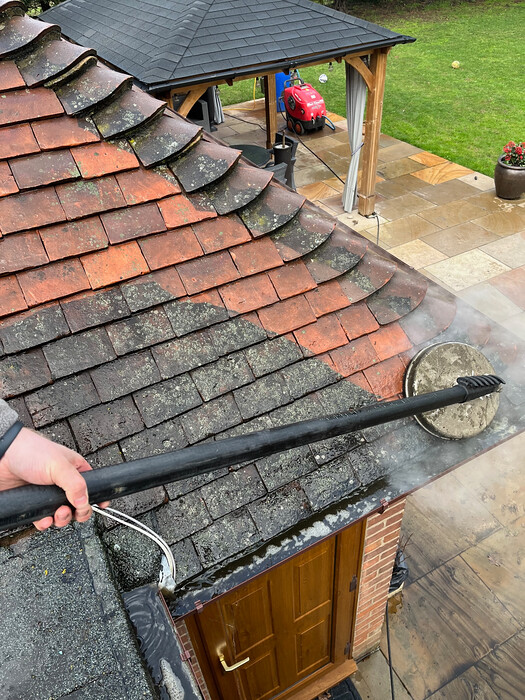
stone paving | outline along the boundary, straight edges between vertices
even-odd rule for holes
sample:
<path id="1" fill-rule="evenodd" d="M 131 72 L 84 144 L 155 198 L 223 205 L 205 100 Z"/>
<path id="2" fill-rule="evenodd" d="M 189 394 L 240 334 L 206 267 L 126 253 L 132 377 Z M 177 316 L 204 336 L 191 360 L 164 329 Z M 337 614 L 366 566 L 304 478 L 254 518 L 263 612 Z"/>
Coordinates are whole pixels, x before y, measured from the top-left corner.
<path id="1" fill-rule="evenodd" d="M 482 455 L 409 497 L 403 527 L 403 540 L 411 575 L 401 599 L 391 603 L 392 656 L 397 700 L 468 700 L 509 700 L 523 697 L 525 641 L 525 569 L 525 479 L 523 466 L 525 441 L 523 434 Z M 349 157 L 345 119 L 331 114 L 337 131 L 325 129 L 302 138 L 315 155 L 300 144 L 297 155 L 296 176 L 297 190 L 370 240 L 377 241 L 379 221 L 379 245 L 521 337 L 525 339 L 525 197 L 512 202 L 496 198 L 493 179 L 386 135 L 381 136 L 377 181 L 376 219 L 342 211 L 341 196 Z M 219 127 L 218 136 L 229 143 L 265 143 L 264 114 L 258 101 L 226 109 L 227 122 Z M 363 700 L 386 700 L 391 697 L 385 637 L 379 652 L 360 663 L 353 681 Z"/>

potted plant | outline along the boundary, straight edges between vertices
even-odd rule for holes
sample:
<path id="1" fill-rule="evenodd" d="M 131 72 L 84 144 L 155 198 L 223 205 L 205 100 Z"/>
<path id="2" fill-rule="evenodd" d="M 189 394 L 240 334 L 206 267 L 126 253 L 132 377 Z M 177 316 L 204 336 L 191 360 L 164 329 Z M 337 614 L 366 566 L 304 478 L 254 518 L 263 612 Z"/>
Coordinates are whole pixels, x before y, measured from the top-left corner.
<path id="1" fill-rule="evenodd" d="M 497 196 L 504 199 L 518 199 L 525 191 L 525 142 L 516 143 L 510 140 L 503 149 L 503 154 L 499 157 L 496 165 L 494 177 Z"/>

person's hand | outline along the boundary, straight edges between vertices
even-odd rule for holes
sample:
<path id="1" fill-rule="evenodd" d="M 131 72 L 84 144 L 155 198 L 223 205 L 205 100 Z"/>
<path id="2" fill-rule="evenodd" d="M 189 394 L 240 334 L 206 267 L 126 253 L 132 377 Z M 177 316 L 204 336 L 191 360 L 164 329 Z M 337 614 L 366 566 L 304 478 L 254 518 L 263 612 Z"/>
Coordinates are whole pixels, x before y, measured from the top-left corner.
<path id="1" fill-rule="evenodd" d="M 68 501 L 75 508 L 74 517 L 70 507 L 63 505 L 56 510 L 54 517 L 50 516 L 33 523 L 38 530 L 44 530 L 53 525 L 63 527 L 71 522 L 73 518 L 80 522 L 87 521 L 93 512 L 89 503 L 86 483 L 80 473 L 92 469 L 85 459 L 71 449 L 53 442 L 43 436 L 23 427 L 0 461 L 0 491 L 28 484 L 45 485 L 57 485 L 65 491 Z"/>

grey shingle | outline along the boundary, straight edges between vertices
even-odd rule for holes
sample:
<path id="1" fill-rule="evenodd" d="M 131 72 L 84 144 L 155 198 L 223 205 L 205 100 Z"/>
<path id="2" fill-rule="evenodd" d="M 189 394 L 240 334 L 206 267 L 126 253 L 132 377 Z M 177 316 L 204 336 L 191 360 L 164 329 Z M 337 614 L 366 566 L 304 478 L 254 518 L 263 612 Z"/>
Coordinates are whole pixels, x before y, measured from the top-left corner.
<path id="1" fill-rule="evenodd" d="M 403 36 L 373 24 L 308 1 L 287 0 L 259 3 L 255 0 L 233 0 L 229 2 L 214 0 L 209 2 L 172 0 L 148 3 L 130 2 L 116 5 L 105 0 L 70 0 L 47 11 L 43 16 L 46 21 L 60 23 L 65 35 L 84 46 L 92 46 L 104 58 L 148 85 L 164 81 L 175 81 L 185 75 L 188 68 L 196 75 L 235 70 L 254 61 L 263 63 L 276 59 L 316 54 L 327 49 L 349 52 L 367 42 L 389 41 L 392 45 L 403 40 Z M 234 40 L 239 44 L 230 48 L 224 43 Z M 249 46 L 243 46 L 247 37 Z"/>

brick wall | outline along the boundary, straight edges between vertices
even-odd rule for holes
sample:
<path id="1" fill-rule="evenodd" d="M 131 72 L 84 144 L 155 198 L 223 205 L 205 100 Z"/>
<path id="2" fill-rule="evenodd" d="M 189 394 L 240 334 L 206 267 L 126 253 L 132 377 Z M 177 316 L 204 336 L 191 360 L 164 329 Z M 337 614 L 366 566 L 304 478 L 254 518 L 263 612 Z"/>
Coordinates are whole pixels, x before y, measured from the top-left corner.
<path id="1" fill-rule="evenodd" d="M 400 531 L 406 499 L 402 499 L 387 508 L 383 514 L 377 513 L 367 518 L 361 575 L 359 588 L 352 654 L 353 658 L 357 660 L 364 657 L 378 646 L 385 614 L 385 608 Z"/>
<path id="2" fill-rule="evenodd" d="M 192 674 L 200 690 L 204 700 L 211 700 L 201 668 L 196 656 L 193 646 L 191 642 L 186 624 L 183 619 L 175 621 L 175 626 L 180 643 L 186 655 L 187 663 L 188 663 Z"/>

